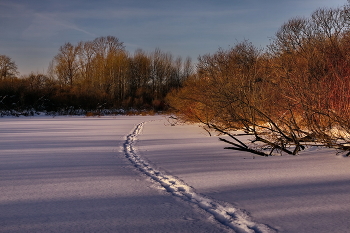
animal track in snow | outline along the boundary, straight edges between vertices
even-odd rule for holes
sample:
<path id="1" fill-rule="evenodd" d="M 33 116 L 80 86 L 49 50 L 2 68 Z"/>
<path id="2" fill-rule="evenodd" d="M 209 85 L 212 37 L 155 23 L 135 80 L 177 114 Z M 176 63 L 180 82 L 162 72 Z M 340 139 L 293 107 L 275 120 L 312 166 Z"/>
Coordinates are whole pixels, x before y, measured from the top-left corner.
<path id="1" fill-rule="evenodd" d="M 169 192 L 176 196 L 196 205 L 209 213 L 219 222 L 237 232 L 246 233 L 268 233 L 276 231 L 263 224 L 260 224 L 252 221 L 248 215 L 241 210 L 236 208 L 228 203 L 220 203 L 203 195 L 198 193 L 191 187 L 181 180 L 173 176 L 165 174 L 157 170 L 139 156 L 134 147 L 134 144 L 143 127 L 146 122 L 140 122 L 126 138 L 123 149 L 126 157 L 143 173 L 147 175 L 158 183 Z"/>

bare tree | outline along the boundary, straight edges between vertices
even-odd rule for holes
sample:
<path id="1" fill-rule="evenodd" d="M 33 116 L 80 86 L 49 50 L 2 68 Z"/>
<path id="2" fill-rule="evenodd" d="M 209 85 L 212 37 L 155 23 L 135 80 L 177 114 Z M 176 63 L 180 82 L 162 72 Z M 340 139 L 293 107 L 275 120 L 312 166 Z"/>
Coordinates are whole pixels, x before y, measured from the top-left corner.
<path id="1" fill-rule="evenodd" d="M 73 83 L 77 77 L 77 74 L 79 70 L 78 54 L 79 54 L 81 47 L 79 46 L 75 46 L 70 43 L 65 43 L 64 45 L 59 48 L 59 53 L 55 56 L 54 61 L 54 71 L 57 76 L 59 81 L 64 85 L 68 85 L 73 86 Z"/>
<path id="2" fill-rule="evenodd" d="M 4 80 L 5 79 L 14 77 L 19 74 L 18 69 L 17 71 L 17 66 L 13 60 L 9 57 L 5 55 L 0 55 L 0 80 Z"/>
<path id="3" fill-rule="evenodd" d="M 210 54 L 199 57 L 197 77 L 186 82 L 185 88 L 169 97 L 171 103 L 186 120 L 199 121 L 207 127 L 230 136 L 231 140 L 220 139 L 231 145 L 228 149 L 246 151 L 261 155 L 271 155 L 275 150 L 294 155 L 304 149 L 306 145 L 323 146 L 344 150 L 350 155 L 350 98 L 349 94 L 350 86 L 350 54 L 349 6 L 335 9 L 317 9 L 310 18 L 294 18 L 285 23 L 276 34 L 276 38 L 269 47 L 268 53 L 262 53 L 249 43 L 243 42 L 226 51 L 221 49 L 214 54 Z M 234 134 L 234 130 L 243 130 L 245 135 L 251 135 L 253 144 L 248 144 L 240 140 Z"/>

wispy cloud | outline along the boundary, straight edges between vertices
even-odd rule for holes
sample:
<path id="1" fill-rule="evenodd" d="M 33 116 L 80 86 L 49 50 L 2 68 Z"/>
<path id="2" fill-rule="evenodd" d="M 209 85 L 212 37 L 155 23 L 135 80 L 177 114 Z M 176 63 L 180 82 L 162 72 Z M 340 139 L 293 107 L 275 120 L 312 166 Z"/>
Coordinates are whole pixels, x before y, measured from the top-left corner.
<path id="1" fill-rule="evenodd" d="M 162 0 L 107 0 L 99 1 L 73 0 L 30 0 L 0 0 L 0 28 L 7 33 L 0 33 L 0 50 L 17 56 L 18 61 L 30 53 L 28 64 L 35 60 L 41 59 L 33 51 L 39 51 L 45 64 L 49 56 L 53 57 L 58 47 L 65 41 L 73 42 L 90 40 L 99 36 L 114 35 L 126 43 L 127 47 L 151 50 L 157 47 L 184 56 L 190 55 L 194 58 L 201 54 L 214 51 L 220 46 L 224 47 L 242 39 L 249 39 L 255 44 L 264 46 L 282 23 L 292 17 L 302 15 L 308 15 L 318 7 L 329 6 L 334 6 L 346 4 L 346 0 L 255 0 L 246 0 L 242 1 L 230 0 L 215 1 L 211 0 L 178 0 L 174 1 Z M 31 52 L 24 52 L 27 47 L 32 48 Z"/>
<path id="2" fill-rule="evenodd" d="M 22 4 L 10 2 L 3 1 L 1 2 L 0 3 L 0 18 L 12 18 L 17 19 L 15 18 L 21 17 L 19 18 L 30 16 L 33 12 L 24 5 Z"/>
<path id="3" fill-rule="evenodd" d="M 85 34 L 91 36 L 97 36 L 89 31 L 83 29 L 74 23 L 73 23 L 66 19 L 62 19 L 62 15 L 53 13 L 35 13 L 32 22 L 29 27 L 24 30 L 21 36 L 26 39 L 42 38 L 46 38 L 57 35 L 64 30 L 74 30 Z"/>

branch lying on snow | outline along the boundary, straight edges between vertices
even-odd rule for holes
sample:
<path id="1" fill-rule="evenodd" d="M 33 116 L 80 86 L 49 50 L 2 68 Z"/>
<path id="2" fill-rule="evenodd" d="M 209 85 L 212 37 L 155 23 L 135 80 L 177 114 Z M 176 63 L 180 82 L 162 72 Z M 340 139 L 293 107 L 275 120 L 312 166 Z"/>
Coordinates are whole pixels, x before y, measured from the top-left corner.
<path id="1" fill-rule="evenodd" d="M 288 154 L 294 155 L 296 154 L 292 152 L 283 147 L 282 147 L 275 143 L 273 143 L 267 140 L 256 135 L 255 134 L 256 139 L 251 142 L 259 141 L 264 143 L 272 147 L 271 151 L 270 151 L 269 155 L 271 155 L 274 150 L 277 149 L 282 151 Z"/>
<path id="2" fill-rule="evenodd" d="M 234 147 L 226 147 L 223 149 L 230 149 L 235 150 L 248 152 L 262 156 L 269 156 L 268 154 L 264 153 L 264 152 L 249 148 L 250 147 L 245 147 L 239 146 L 239 145 L 222 138 L 219 138 L 219 140 L 230 144 L 236 146 Z"/>
<path id="3" fill-rule="evenodd" d="M 207 123 L 206 125 L 210 128 L 211 128 L 223 134 L 228 136 L 234 140 L 236 142 L 232 142 L 228 140 L 223 138 L 219 138 L 219 140 L 232 145 L 235 147 L 226 147 L 223 149 L 230 149 L 234 150 L 247 152 L 255 154 L 262 156 L 268 156 L 272 154 L 268 154 L 262 151 L 257 150 L 249 147 L 248 145 L 244 143 L 235 136 L 223 130 L 216 126 L 217 125 Z M 244 135 L 254 135 L 252 134 L 241 134 Z"/>
<path id="4" fill-rule="evenodd" d="M 262 142 L 270 147 L 271 147 L 270 153 L 269 154 L 262 151 L 251 148 L 249 148 L 246 144 L 242 143 L 242 145 L 232 142 L 226 139 L 220 138 L 219 139 L 219 140 L 234 146 L 228 147 L 223 148 L 226 149 L 231 149 L 233 150 L 249 152 L 255 154 L 263 156 L 271 156 L 273 151 L 276 149 L 291 155 L 296 155 L 300 150 L 304 150 L 306 145 L 311 146 L 318 146 L 331 148 L 344 151 L 346 152 L 345 157 L 349 157 L 350 155 L 350 146 L 346 145 L 342 145 L 341 143 L 325 143 L 317 144 L 316 145 L 317 141 L 316 139 L 312 140 L 304 140 L 302 139 L 298 140 L 294 140 L 289 143 L 290 145 L 294 145 L 295 149 L 292 151 L 285 148 L 275 143 L 269 141 L 257 135 L 253 135 L 255 136 L 255 140 L 252 141 L 253 143 L 258 141 Z M 229 136 L 235 140 L 241 142 L 241 141 L 231 134 L 228 133 L 221 130 L 216 127 L 211 127 L 214 129 L 224 134 Z M 301 146 L 300 142 L 304 142 L 306 144 L 302 145 Z M 250 134 L 245 134 L 248 135 Z"/>
<path id="5" fill-rule="evenodd" d="M 284 152 L 288 154 L 294 155 L 298 152 L 300 148 L 304 149 L 305 148 L 301 145 L 297 146 L 297 147 L 293 152 L 289 150 L 288 150 L 284 147 L 277 144 L 269 141 L 259 136 L 258 136 L 257 132 L 244 134 L 242 135 L 254 135 L 255 139 L 252 142 L 260 141 L 271 147 L 271 149 L 270 153 L 266 153 L 262 151 L 254 149 L 250 147 L 246 144 L 244 143 L 235 136 L 233 134 L 229 133 L 226 131 L 221 129 L 217 126 L 213 124 L 207 123 L 205 123 L 208 127 L 213 129 L 223 134 L 228 136 L 234 140 L 235 142 L 230 141 L 226 139 L 220 138 L 219 139 L 219 140 L 229 144 L 233 145 L 233 147 L 226 147 L 223 149 L 229 149 L 248 152 L 262 156 L 271 156 L 273 151 L 276 149 Z"/>
<path id="6" fill-rule="evenodd" d="M 255 126 L 249 130 L 244 134 L 235 134 L 229 133 L 230 129 L 226 129 L 209 122 L 208 119 L 206 122 L 197 116 L 197 120 L 205 126 L 204 128 L 211 136 L 210 130 L 207 129 L 212 129 L 223 135 L 229 136 L 232 140 L 221 138 L 219 140 L 232 145 L 224 148 L 224 149 L 228 149 L 252 153 L 261 156 L 271 156 L 275 150 L 291 155 L 297 155 L 300 151 L 304 150 L 306 146 L 318 146 L 332 148 L 341 150 L 347 153 L 345 156 L 350 157 L 350 145 L 345 145 L 341 143 L 332 141 L 320 141 L 316 135 L 305 132 L 300 129 L 289 128 L 290 132 L 285 132 L 269 118 L 269 123 L 273 122 L 271 128 L 260 125 L 256 125 L 252 122 L 249 122 Z M 250 143 L 260 142 L 264 144 L 260 149 L 255 149 L 237 138 L 239 136 L 246 136 L 249 134 L 255 138 Z M 270 132 L 260 132 L 255 129 L 255 127 L 268 130 Z M 276 136 L 269 140 L 261 135 Z M 264 151 L 266 148 L 270 149 L 268 153 Z M 297 136 L 302 135 L 304 136 Z"/>

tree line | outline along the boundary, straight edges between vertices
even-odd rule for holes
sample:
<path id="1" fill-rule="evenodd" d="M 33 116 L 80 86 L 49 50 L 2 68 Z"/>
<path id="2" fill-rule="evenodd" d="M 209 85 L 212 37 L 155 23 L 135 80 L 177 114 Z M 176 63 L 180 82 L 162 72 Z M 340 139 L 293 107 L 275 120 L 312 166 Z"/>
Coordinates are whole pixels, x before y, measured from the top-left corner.
<path id="1" fill-rule="evenodd" d="M 136 50 L 132 55 L 128 52 L 118 38 L 111 36 L 97 38 L 92 41 L 80 42 L 75 45 L 67 43 L 60 47 L 58 53 L 53 59 L 49 66 L 47 74 L 38 74 L 32 73 L 21 78 L 17 77 L 17 66 L 9 57 L 2 55 L 0 62 L 12 64 L 12 67 L 0 64 L 1 77 L 0 82 L 0 108 L 3 113 L 37 111 L 55 112 L 65 114 L 71 114 L 83 112 L 94 112 L 104 109 L 121 109 L 150 110 L 161 111 L 167 108 L 164 99 L 169 91 L 180 88 L 185 80 L 195 72 L 190 58 L 184 60 L 180 57 L 175 57 L 170 53 L 156 49 L 152 52 L 146 52 L 141 49 Z"/>
<path id="2" fill-rule="evenodd" d="M 227 149 L 251 152 L 255 154 L 266 156 L 279 153 L 297 154 L 309 145 L 330 147 L 345 151 L 350 155 L 350 7 L 346 5 L 335 9 L 318 9 L 309 17 L 300 17 L 291 19 L 281 26 L 271 44 L 264 49 L 259 49 L 247 41 L 242 42 L 227 50 L 219 49 L 216 53 L 199 56 L 196 75 L 186 80 L 182 89 L 174 91 L 168 96 L 168 102 L 174 107 L 179 117 L 183 120 L 202 123 L 206 128 L 213 129 L 230 137 L 220 139 L 228 144 Z M 243 135 L 250 135 L 251 141 L 245 142 L 239 138 Z"/>
<path id="3" fill-rule="evenodd" d="M 117 38 L 112 36 L 95 38 L 95 40 L 75 44 L 67 43 L 60 47 L 58 53 L 53 59 L 46 74 L 31 74 L 17 79 L 17 65 L 5 55 L 0 56 L 0 113 L 15 111 L 43 111 L 69 114 L 78 112 L 99 111 L 103 109 L 152 109 L 157 111 L 171 108 L 181 120 L 201 123 L 205 127 L 229 136 L 220 140 L 229 144 L 228 149 L 246 151 L 265 156 L 280 153 L 297 154 L 309 145 L 326 146 L 350 153 L 350 5 L 335 8 L 318 9 L 309 17 L 298 17 L 290 19 L 280 27 L 270 45 L 265 48 L 258 48 L 248 41 L 243 41 L 226 50 L 220 48 L 216 53 L 199 56 L 195 70 L 190 59 L 175 58 L 169 53 L 165 53 L 158 49 L 152 52 L 146 52 L 140 49 L 131 55 Z M 248 143 L 240 139 L 240 135 L 250 135 L 252 140 Z"/>

